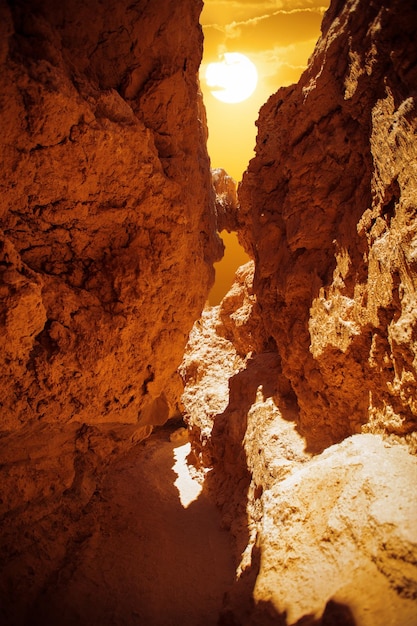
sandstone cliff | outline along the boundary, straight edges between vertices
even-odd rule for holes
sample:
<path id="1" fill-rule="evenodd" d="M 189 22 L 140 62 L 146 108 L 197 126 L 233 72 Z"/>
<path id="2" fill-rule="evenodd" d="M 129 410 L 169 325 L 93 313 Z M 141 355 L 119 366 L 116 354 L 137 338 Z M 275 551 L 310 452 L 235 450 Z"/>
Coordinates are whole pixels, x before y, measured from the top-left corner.
<path id="1" fill-rule="evenodd" d="M 32 421 L 153 423 L 144 407 L 157 397 L 163 398 L 168 380 L 177 367 L 191 325 L 203 306 L 214 275 L 210 263 L 220 255 L 214 236 L 214 210 L 205 142 L 206 130 L 197 81 L 203 39 L 197 22 L 201 3 L 165 2 L 152 9 L 147 2 L 62 2 L 58 6 L 42 0 L 2 7 L 1 99 L 2 115 L 2 300 L 5 312 L 2 318 L 2 431 L 19 427 Z"/>
<path id="2" fill-rule="evenodd" d="M 417 191 L 417 49 L 414 33 L 417 16 L 415 2 L 334 1 L 324 18 L 321 38 L 299 83 L 275 93 L 260 111 L 256 152 L 239 188 L 239 237 L 255 262 L 240 269 L 234 286 L 219 308 L 206 312 L 191 335 L 181 371 L 186 383 L 184 402 L 194 441 L 195 463 L 213 467 L 208 480 L 236 542 L 238 580 L 225 605 L 222 624 L 321 624 L 375 626 L 415 626 L 417 613 L 416 442 L 417 321 L 415 264 Z"/>
<path id="3" fill-rule="evenodd" d="M 0 357 L 1 460 L 0 622 L 11 625 L 136 623 L 145 618 L 147 626 L 176 625 L 182 619 L 181 584 L 202 574 L 224 582 L 206 591 L 200 579 L 193 605 L 183 622 L 192 625 L 210 607 L 205 623 L 214 625 L 224 583 L 225 598 L 219 624 L 239 626 L 415 626 L 417 593 L 416 408 L 415 214 L 417 203 L 415 2 L 409 1 L 334 0 L 324 19 L 321 39 L 299 84 L 280 90 L 261 109 L 256 151 L 236 198 L 226 173 L 214 172 L 215 200 L 206 148 L 206 127 L 196 76 L 201 57 L 200 3 L 187 0 L 136 1 L 0 0 L 1 134 Z M 207 471 L 206 488 L 222 509 L 223 522 L 235 538 L 237 579 L 232 588 L 225 537 L 215 548 L 225 553 L 218 559 L 209 542 L 200 549 L 223 575 L 209 566 L 180 574 L 170 592 L 176 608 L 165 604 L 164 584 L 191 561 L 180 547 L 186 522 L 198 537 L 198 524 L 180 507 L 172 484 L 171 447 L 156 440 L 131 448 L 180 408 L 181 383 L 176 371 L 193 321 L 199 317 L 213 279 L 212 263 L 221 255 L 215 220 L 221 228 L 236 229 L 254 261 L 239 269 L 234 286 L 218 308 L 206 309 L 192 330 L 179 371 L 186 385 L 182 400 L 193 444 L 192 461 Z M 209 513 L 203 498 L 194 508 L 203 519 Z"/>
<path id="4" fill-rule="evenodd" d="M 251 162 L 240 189 L 242 235 L 256 262 L 255 289 L 268 333 L 275 339 L 283 364 L 283 370 L 295 391 L 300 409 L 300 427 L 312 450 L 319 450 L 360 430 L 365 423 L 369 430 L 404 435 L 415 431 L 417 413 L 415 363 L 416 294 L 415 250 L 417 183 L 415 130 L 417 110 L 416 95 L 417 76 L 414 28 L 416 17 L 414 2 L 377 3 L 333 2 L 324 20 L 322 34 L 308 68 L 297 85 L 280 90 L 261 108 L 255 159 Z"/>
<path id="5" fill-rule="evenodd" d="M 2 624 L 15 618 L 6 609 L 21 613 L 84 532 L 75 526 L 95 490 L 101 467 L 128 442 L 139 440 L 177 411 L 181 385 L 176 371 L 193 321 L 200 315 L 214 278 L 212 263 L 221 256 L 221 244 L 216 236 L 214 200 L 206 144 L 206 125 L 197 76 L 202 53 L 202 33 L 198 21 L 203 2 L 186 0 L 140 1 L 23 0 L 19 2 L 0 1 L 1 200 L 0 205 L 0 383 L 2 491 L 1 598 Z M 56 541 L 49 540 L 61 529 Z"/>

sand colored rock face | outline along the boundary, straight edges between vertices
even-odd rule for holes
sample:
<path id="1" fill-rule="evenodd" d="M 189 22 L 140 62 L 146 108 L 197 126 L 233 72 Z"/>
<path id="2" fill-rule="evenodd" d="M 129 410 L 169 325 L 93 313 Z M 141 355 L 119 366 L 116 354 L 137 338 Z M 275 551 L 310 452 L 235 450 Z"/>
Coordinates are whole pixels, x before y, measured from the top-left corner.
<path id="1" fill-rule="evenodd" d="M 162 2 L 153 7 L 146 2 L 91 2 L 23 2 L 9 8 L 2 3 L 1 35 L 2 197 L 0 212 L 2 289 L 1 380 L 2 431 L 16 428 L 33 420 L 55 421 L 151 423 L 153 418 L 145 407 L 166 391 L 168 380 L 178 366 L 190 327 L 201 310 L 214 277 L 211 262 L 218 259 L 220 248 L 215 238 L 213 196 L 205 144 L 206 128 L 197 79 L 203 40 L 198 22 L 200 2 Z"/>
<path id="2" fill-rule="evenodd" d="M 416 48 L 412 25 L 417 20 L 414 2 L 365 3 L 367 2 L 333 2 L 323 21 L 322 34 L 308 68 L 298 84 L 280 90 L 261 108 L 255 157 L 251 162 L 239 191 L 241 206 L 241 234 L 257 263 L 254 287 L 268 332 L 276 341 L 286 375 L 291 382 L 300 406 L 300 424 L 312 450 L 319 450 L 360 430 L 363 424 L 370 423 L 369 430 L 404 435 L 415 430 L 416 421 L 415 266 L 417 183 L 415 130 L 417 125 L 416 83 Z"/>
<path id="3" fill-rule="evenodd" d="M 164 423 L 177 409 L 182 386 L 176 371 L 193 321 L 199 317 L 214 278 L 213 264 L 221 255 L 221 244 L 216 235 L 214 198 L 206 142 L 205 117 L 197 77 L 202 51 L 202 32 L 198 22 L 203 2 L 188 1 L 25 1 L 0 3 L 0 157 L 0 458 L 1 464 L 0 623 L 23 623 L 38 593 L 48 586 L 89 531 L 83 521 L 105 467 L 129 445 L 149 435 L 154 425 Z"/>
<path id="4" fill-rule="evenodd" d="M 289 625 L 328 626 L 414 626 L 417 604 L 417 541 L 415 484 L 417 479 L 417 460 L 406 445 L 382 435 L 365 433 L 354 435 L 316 455 L 312 454 L 300 426 L 297 398 L 282 371 L 282 361 L 273 346 L 265 342 L 254 346 L 252 334 L 255 326 L 259 331 L 259 311 L 251 286 L 253 263 L 240 268 L 233 288 L 220 306 L 205 311 L 200 321 L 194 326 L 180 371 L 186 384 L 183 399 L 193 445 L 194 464 L 212 469 L 205 481 L 223 513 L 223 523 L 230 529 L 235 545 L 237 581 L 227 595 L 219 623 L 246 626 Z M 329 412 L 329 418 L 338 419 L 338 412 Z M 227 310 L 227 326 L 221 320 Z M 253 350 L 242 353 L 245 344 Z"/>
<path id="5" fill-rule="evenodd" d="M 414 626 L 416 613 L 417 571 L 415 562 L 417 501 L 409 489 L 417 480 L 417 460 L 399 445 L 384 444 L 379 435 L 355 435 L 341 444 L 333 446 L 263 495 L 263 514 L 260 537 L 262 548 L 261 565 L 254 592 L 255 599 L 269 600 L 279 612 L 286 613 L 288 624 L 294 624 L 306 614 L 320 620 L 329 601 L 348 607 L 355 624 L 366 626 L 399 624 Z"/>
<path id="6" fill-rule="evenodd" d="M 417 623 L 416 448 L 416 270 L 415 263 L 417 190 L 416 149 L 417 113 L 417 48 L 413 31 L 417 18 L 415 2 L 368 3 L 360 1 L 333 2 L 324 19 L 321 39 L 299 84 L 277 91 L 260 111 L 256 152 L 239 188 L 239 236 L 255 262 L 238 272 L 234 286 L 219 307 L 205 313 L 191 335 L 181 371 L 187 386 L 183 397 L 197 463 L 212 465 L 209 483 L 236 542 L 237 581 L 227 598 L 220 623 L 247 626 L 399 626 L 413 626 Z"/>

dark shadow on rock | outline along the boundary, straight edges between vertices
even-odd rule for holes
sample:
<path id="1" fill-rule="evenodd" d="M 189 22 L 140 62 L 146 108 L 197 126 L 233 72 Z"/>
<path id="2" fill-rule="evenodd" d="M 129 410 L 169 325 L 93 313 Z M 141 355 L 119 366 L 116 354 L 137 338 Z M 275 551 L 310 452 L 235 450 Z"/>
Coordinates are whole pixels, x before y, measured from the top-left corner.
<path id="1" fill-rule="evenodd" d="M 247 621 L 243 621 L 237 620 L 231 612 L 227 613 L 219 622 L 218 626 L 287 626 L 285 615 L 277 613 L 271 602 L 262 602 L 257 603 Z"/>
<path id="2" fill-rule="evenodd" d="M 115 624 L 153 626 L 215 626 L 222 607 L 223 595 L 234 581 L 234 569 L 228 534 L 220 528 L 220 514 L 204 492 L 186 508 L 181 504 L 178 491 L 174 483 L 178 476 L 173 470 L 175 445 L 169 441 L 169 432 L 161 430 L 157 435 L 133 448 L 113 465 L 100 487 L 100 495 L 85 514 L 90 518 L 91 536 L 79 546 L 72 545 L 28 612 L 24 626 L 108 626 Z"/>
<path id="3" fill-rule="evenodd" d="M 256 355 L 249 360 L 245 369 L 229 379 L 229 402 L 224 412 L 215 417 L 211 436 L 213 464 L 213 470 L 208 475 L 205 486 L 222 511 L 224 525 L 231 531 L 235 542 L 235 552 L 238 558 L 249 544 L 248 518 L 247 513 L 248 491 L 251 479 L 243 442 L 247 428 L 247 415 L 256 398 L 257 392 L 261 385 L 264 398 L 271 397 L 279 408 L 284 419 L 297 423 L 298 411 L 294 394 L 287 380 L 282 374 L 279 355 L 275 352 L 267 352 Z M 251 615 L 255 609 L 253 591 L 260 565 L 260 551 L 255 547 L 251 554 L 252 564 L 235 583 L 225 599 L 221 625 L 233 624 L 233 618 L 244 625 L 246 616 Z"/>
<path id="4" fill-rule="evenodd" d="M 298 431 L 298 408 L 295 396 L 288 382 L 282 374 L 279 354 L 275 352 L 266 352 L 255 356 L 247 362 L 247 367 L 229 380 L 229 402 L 224 412 L 215 417 L 211 439 L 212 443 L 213 469 L 208 475 L 205 486 L 222 510 L 224 524 L 232 533 L 235 543 L 235 553 L 238 560 L 250 541 L 247 516 L 248 491 L 251 481 L 244 445 L 244 439 L 248 425 L 247 415 L 256 398 L 257 391 L 261 385 L 264 398 L 272 398 L 285 420 L 294 422 Z M 255 546 L 252 551 L 251 566 L 242 573 L 225 596 L 223 609 L 218 624 L 220 626 L 287 626 L 286 615 L 278 613 L 271 602 L 255 602 L 253 594 L 260 568 L 261 550 Z M 296 626 L 356 626 L 350 608 L 331 600 L 327 605 L 323 615 L 319 620 L 307 615 L 300 619 Z"/>
<path id="5" fill-rule="evenodd" d="M 346 605 L 331 600 L 327 603 L 325 611 L 320 622 L 319 621 L 320 626 L 356 626 L 356 623 L 350 608 Z"/>
<path id="6" fill-rule="evenodd" d="M 350 609 L 348 606 L 337 602 L 333 600 L 329 600 L 322 616 L 318 620 L 311 616 L 304 616 L 293 626 L 356 626 L 356 622 Z"/>
<path id="7" fill-rule="evenodd" d="M 224 596 L 224 607 L 220 615 L 218 626 L 243 626 L 248 618 L 253 615 L 255 608 L 255 603 L 253 597 L 253 591 L 260 568 L 260 549 L 255 546 L 251 554 L 252 560 L 251 567 L 244 571 L 240 577 Z"/>
<path id="8" fill-rule="evenodd" d="M 288 626 L 288 624 L 285 613 L 279 613 L 270 601 L 261 601 L 253 604 L 251 613 L 242 621 L 230 610 L 223 612 L 217 626 Z M 343 604 L 330 600 L 327 604 L 324 612 L 321 618 L 317 619 L 310 615 L 307 615 L 298 620 L 294 626 L 356 626 L 356 622 L 349 607 Z"/>

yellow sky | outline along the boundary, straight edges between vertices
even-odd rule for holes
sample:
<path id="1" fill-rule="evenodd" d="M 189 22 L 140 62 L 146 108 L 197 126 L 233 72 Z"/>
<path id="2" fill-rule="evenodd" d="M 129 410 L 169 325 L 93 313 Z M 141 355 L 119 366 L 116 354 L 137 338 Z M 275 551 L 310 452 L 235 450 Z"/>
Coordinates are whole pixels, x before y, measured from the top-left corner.
<path id="1" fill-rule="evenodd" d="M 201 21 L 205 38 L 203 59 L 200 72 L 200 80 L 206 108 L 209 133 L 208 148 L 212 168 L 223 167 L 238 183 L 254 153 L 257 129 L 255 125 L 260 107 L 266 102 L 269 96 L 281 87 L 297 82 L 307 64 L 309 58 L 320 35 L 320 28 L 324 12 L 328 7 L 331 0 L 205 0 Z M 245 55 L 256 65 L 258 72 L 258 87 L 250 98 L 240 103 L 230 104 L 221 102 L 212 95 L 204 80 L 207 64 L 219 61 L 219 55 L 227 52 L 238 52 Z M 230 287 L 237 267 L 249 259 L 239 245 L 235 234 L 221 233 L 226 247 L 224 259 L 215 265 L 216 282 L 209 296 L 209 304 L 214 305 L 218 304 Z"/>
<path id="2" fill-rule="evenodd" d="M 237 181 L 241 180 L 243 173 L 252 157 L 256 138 L 256 121 L 259 109 L 278 88 L 298 81 L 319 36 L 322 18 L 330 0 L 205 0 L 201 21 L 205 37 L 203 61 L 201 67 L 200 78 L 207 114 L 209 133 L 208 148 L 213 168 L 222 167 Z M 219 55 L 225 52 L 239 52 L 246 55 L 257 67 L 259 76 L 257 89 L 251 97 L 243 102 L 235 104 L 222 103 L 211 94 L 204 80 L 205 71 L 208 64 L 219 60 Z"/>

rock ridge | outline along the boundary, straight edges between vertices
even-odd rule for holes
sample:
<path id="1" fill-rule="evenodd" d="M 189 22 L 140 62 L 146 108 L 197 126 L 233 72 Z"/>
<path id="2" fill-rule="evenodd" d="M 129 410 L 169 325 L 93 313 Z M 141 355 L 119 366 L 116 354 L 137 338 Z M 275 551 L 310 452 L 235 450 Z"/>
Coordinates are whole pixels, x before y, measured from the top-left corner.
<path id="1" fill-rule="evenodd" d="M 239 188 L 241 229 L 240 234 L 256 262 L 254 287 L 265 323 L 281 354 L 284 372 L 297 394 L 302 429 L 310 437 L 312 449 L 318 450 L 361 430 L 366 423 L 371 431 L 388 432 L 401 436 L 413 433 L 416 425 L 415 386 L 415 342 L 410 338 L 416 323 L 413 312 L 415 301 L 414 243 L 416 228 L 416 151 L 414 137 L 416 125 L 416 52 L 410 24 L 416 19 L 414 3 L 391 2 L 385 4 L 347 2 L 332 4 L 323 21 L 322 34 L 308 68 L 297 85 L 281 89 L 260 110 L 256 153 Z M 330 406 L 339 420 L 327 419 Z"/>
<path id="2" fill-rule="evenodd" d="M 412 25 L 417 19 L 415 2 L 334 1 L 324 17 L 321 36 L 300 83 L 278 90 L 260 110 L 256 151 L 239 187 L 237 217 L 239 238 L 254 261 L 238 270 L 233 287 L 219 307 L 205 311 L 199 324 L 194 326 L 180 371 L 185 381 L 184 406 L 193 441 L 194 463 L 211 467 L 207 483 L 223 512 L 223 521 L 235 538 L 237 581 L 226 597 L 220 623 L 247 626 L 283 625 L 386 626 L 416 626 L 417 553 L 415 484 L 416 478 L 416 268 L 415 264 L 417 191 L 416 149 L 417 115 L 417 50 Z"/>

